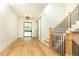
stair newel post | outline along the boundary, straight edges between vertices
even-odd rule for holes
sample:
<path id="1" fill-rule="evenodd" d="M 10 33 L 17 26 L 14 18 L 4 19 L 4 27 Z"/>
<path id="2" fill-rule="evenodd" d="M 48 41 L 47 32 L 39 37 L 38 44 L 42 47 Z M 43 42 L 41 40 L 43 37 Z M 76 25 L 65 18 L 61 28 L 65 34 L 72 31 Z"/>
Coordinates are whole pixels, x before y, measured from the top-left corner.
<path id="1" fill-rule="evenodd" d="M 52 43 L 52 28 L 49 28 L 49 36 L 48 34 L 49 38 L 48 37 L 49 44 L 49 48 L 50 48 L 54 47 L 52 45 L 53 41 Z"/>
<path id="2" fill-rule="evenodd" d="M 72 56 L 72 33 L 70 31 L 66 31 L 65 40 L 65 55 L 68 56 Z"/>

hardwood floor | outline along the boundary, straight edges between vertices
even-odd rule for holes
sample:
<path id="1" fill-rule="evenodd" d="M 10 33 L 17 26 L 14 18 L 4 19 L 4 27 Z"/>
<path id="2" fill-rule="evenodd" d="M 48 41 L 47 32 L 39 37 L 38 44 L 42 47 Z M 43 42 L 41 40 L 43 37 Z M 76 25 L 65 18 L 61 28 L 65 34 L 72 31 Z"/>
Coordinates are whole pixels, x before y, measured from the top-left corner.
<path id="1" fill-rule="evenodd" d="M 36 39 L 28 40 L 18 39 L 14 42 L 7 48 L 0 53 L 1 56 L 58 56 L 58 54 L 46 46 L 38 40 Z"/>

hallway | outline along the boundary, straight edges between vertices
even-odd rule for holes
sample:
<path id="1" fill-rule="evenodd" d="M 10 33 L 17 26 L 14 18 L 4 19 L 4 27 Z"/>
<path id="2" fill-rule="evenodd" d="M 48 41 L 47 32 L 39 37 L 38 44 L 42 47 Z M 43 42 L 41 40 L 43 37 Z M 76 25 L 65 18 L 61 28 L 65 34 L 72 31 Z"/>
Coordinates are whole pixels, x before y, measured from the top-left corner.
<path id="1" fill-rule="evenodd" d="M 30 40 L 29 40 L 18 39 L 14 42 L 7 48 L 0 53 L 1 56 L 57 56 L 58 54 L 50 49 L 42 43 L 36 39 Z"/>
<path id="2" fill-rule="evenodd" d="M 79 4 L 77 3 L 68 3 L 70 4 L 64 3 L 54 3 L 56 4 L 52 3 L 6 3 L 8 4 L 3 3 L 5 4 L 0 4 L 0 9 L 1 7 L 0 12 L 0 55 L 3 56 L 58 56 L 58 54 L 61 56 L 79 56 L 79 52 L 76 51 L 79 51 L 79 36 L 78 38 L 79 34 Z M 28 39 L 31 38 L 33 39 Z"/>

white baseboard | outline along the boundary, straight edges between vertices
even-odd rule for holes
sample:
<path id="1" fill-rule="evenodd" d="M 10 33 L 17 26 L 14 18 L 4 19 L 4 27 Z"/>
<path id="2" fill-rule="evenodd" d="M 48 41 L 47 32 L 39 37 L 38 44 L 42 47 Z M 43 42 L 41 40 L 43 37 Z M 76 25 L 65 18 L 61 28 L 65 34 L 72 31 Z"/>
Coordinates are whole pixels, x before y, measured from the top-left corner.
<path id="1" fill-rule="evenodd" d="M 39 40 L 46 45 L 48 47 L 50 46 L 43 40 Z"/>
<path id="2" fill-rule="evenodd" d="M 13 43 L 17 38 L 15 39 L 7 41 L 9 42 L 4 41 L 0 46 L 0 52 L 1 52 Z"/>

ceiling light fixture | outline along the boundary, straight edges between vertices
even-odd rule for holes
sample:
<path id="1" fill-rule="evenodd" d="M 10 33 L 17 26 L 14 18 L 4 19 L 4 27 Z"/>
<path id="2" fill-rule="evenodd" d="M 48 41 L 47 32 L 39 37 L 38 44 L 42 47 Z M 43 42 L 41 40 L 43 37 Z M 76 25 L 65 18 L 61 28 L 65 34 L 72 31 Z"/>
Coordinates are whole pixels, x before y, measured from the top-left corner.
<path id="1" fill-rule="evenodd" d="M 30 16 L 26 16 L 26 19 L 29 20 L 30 20 Z"/>

